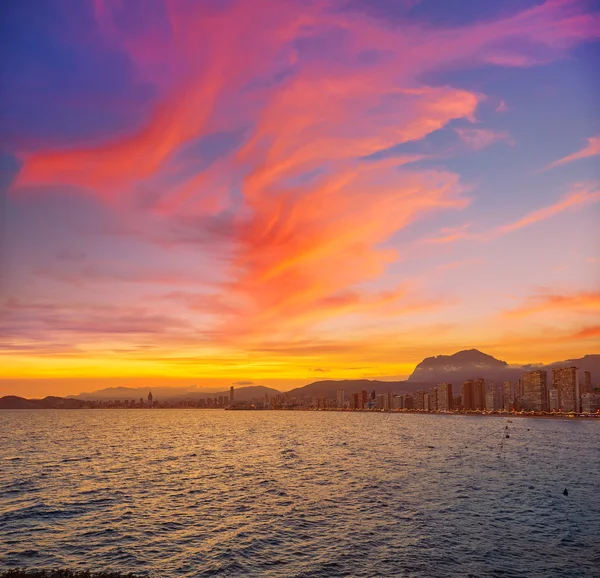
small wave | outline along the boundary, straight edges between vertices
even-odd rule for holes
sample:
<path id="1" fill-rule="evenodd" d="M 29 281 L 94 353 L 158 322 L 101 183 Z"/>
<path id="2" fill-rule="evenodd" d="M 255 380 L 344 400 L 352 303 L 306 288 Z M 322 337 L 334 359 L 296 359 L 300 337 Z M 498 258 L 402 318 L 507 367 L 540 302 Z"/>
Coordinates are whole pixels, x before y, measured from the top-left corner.
<path id="1" fill-rule="evenodd" d="M 83 456 L 79 457 L 73 457 L 65 458 L 60 461 L 60 463 L 76 462 L 85 461 L 91 461 L 93 458 L 90 456 Z"/>

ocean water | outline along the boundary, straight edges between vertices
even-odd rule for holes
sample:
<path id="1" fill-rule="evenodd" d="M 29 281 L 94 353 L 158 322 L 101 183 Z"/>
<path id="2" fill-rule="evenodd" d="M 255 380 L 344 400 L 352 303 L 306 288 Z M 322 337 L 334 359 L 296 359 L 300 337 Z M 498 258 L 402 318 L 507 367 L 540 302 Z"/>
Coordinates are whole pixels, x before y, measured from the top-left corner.
<path id="1" fill-rule="evenodd" d="M 162 410 L 0 411 L 0 569 L 21 566 L 134 571 L 155 576 L 264 576 L 268 577 L 383 576 L 439 577 L 458 576 L 542 576 L 555 577 L 600 576 L 600 422 L 525 418 L 473 417 L 435 415 L 273 411 Z"/>

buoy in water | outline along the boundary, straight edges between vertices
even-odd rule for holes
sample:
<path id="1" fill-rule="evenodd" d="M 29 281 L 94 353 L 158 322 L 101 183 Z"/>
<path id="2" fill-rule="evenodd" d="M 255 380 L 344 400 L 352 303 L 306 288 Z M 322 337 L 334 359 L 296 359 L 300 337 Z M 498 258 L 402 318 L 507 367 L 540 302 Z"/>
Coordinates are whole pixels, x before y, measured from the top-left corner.
<path id="1" fill-rule="evenodd" d="M 563 492 L 564 497 L 565 496 L 568 496 L 568 490 L 565 488 Z"/>

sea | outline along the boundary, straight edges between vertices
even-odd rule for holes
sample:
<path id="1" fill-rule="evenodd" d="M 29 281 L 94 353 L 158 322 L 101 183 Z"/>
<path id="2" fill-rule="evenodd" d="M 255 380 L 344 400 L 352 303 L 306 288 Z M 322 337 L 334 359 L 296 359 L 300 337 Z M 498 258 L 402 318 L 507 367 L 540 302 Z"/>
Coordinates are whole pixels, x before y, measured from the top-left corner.
<path id="1" fill-rule="evenodd" d="M 0 411 L 0 571 L 16 567 L 127 571 L 151 576 L 370 577 L 600 577 L 600 422 L 592 420 L 410 414 L 309 411 L 243 411 L 151 409 Z"/>

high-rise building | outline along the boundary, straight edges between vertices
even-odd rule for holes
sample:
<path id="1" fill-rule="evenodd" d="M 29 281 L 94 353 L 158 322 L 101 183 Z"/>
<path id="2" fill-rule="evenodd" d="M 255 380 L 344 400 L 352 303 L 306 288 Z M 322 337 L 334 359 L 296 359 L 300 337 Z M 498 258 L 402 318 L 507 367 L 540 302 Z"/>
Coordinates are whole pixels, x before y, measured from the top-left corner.
<path id="1" fill-rule="evenodd" d="M 459 394 L 455 394 L 453 397 L 452 401 L 453 409 L 458 409 L 462 408 L 462 396 Z"/>
<path id="2" fill-rule="evenodd" d="M 600 409 L 600 393 L 591 392 L 593 393 L 585 393 L 581 396 L 582 406 L 582 413 L 597 413 Z"/>
<path id="3" fill-rule="evenodd" d="M 584 380 L 583 387 L 581 391 L 582 395 L 586 393 L 592 393 L 593 391 L 591 376 L 591 374 L 589 371 L 585 371 L 584 374 Z"/>
<path id="4" fill-rule="evenodd" d="M 467 410 L 471 410 L 475 409 L 474 398 L 474 384 L 473 380 L 469 380 L 464 382 L 461 389 L 461 403 L 462 409 Z"/>
<path id="5" fill-rule="evenodd" d="M 523 398 L 524 396 L 524 379 L 520 378 L 517 381 L 515 393 L 515 398 Z"/>
<path id="6" fill-rule="evenodd" d="M 528 411 L 547 411 L 547 372 L 542 370 L 537 370 L 526 373 L 523 380 L 523 394 L 524 408 Z"/>
<path id="7" fill-rule="evenodd" d="M 337 408 L 344 408 L 345 402 L 345 393 L 344 389 L 338 389 L 336 393 L 336 396 Z"/>
<path id="8" fill-rule="evenodd" d="M 433 387 L 435 388 L 430 389 L 429 396 L 429 409 L 432 411 L 436 411 L 438 408 L 438 394 L 437 387 Z"/>
<path id="9" fill-rule="evenodd" d="M 415 407 L 414 400 L 414 396 L 409 395 L 405 395 L 404 398 L 403 403 L 404 409 L 414 409 Z"/>
<path id="10" fill-rule="evenodd" d="M 503 403 L 503 407 L 505 411 L 511 411 L 514 406 L 514 396 L 515 392 L 511 381 L 506 381 L 503 385 L 502 393 Z"/>
<path id="11" fill-rule="evenodd" d="M 482 377 L 474 380 L 473 385 L 473 395 L 474 409 L 479 410 L 484 410 L 486 407 L 486 388 L 485 381 Z"/>
<path id="12" fill-rule="evenodd" d="M 558 394 L 559 406 L 562 411 L 566 413 L 579 411 L 579 385 L 577 368 L 573 366 L 569 367 L 565 367 L 555 368 L 552 370 L 553 374 L 552 383 L 553 388 L 558 390 Z"/>
<path id="13" fill-rule="evenodd" d="M 423 390 L 419 390 L 415 392 L 413 397 L 414 409 L 419 410 L 425 409 L 424 404 L 424 397 L 425 393 Z"/>
<path id="14" fill-rule="evenodd" d="M 504 409 L 503 400 L 502 390 L 498 387 L 492 387 L 486 394 L 486 400 L 485 407 L 487 411 L 499 411 Z"/>
<path id="15" fill-rule="evenodd" d="M 229 404 L 232 405 L 234 401 L 234 386 L 230 386 L 229 399 Z"/>
<path id="16" fill-rule="evenodd" d="M 548 390 L 548 407 L 549 411 L 557 412 L 560 408 L 559 397 L 559 393 L 557 389 L 552 388 Z"/>
<path id="17" fill-rule="evenodd" d="M 453 405 L 452 384 L 446 383 L 442 383 L 437 386 L 437 409 L 440 411 L 447 411 L 452 409 Z"/>
<path id="18" fill-rule="evenodd" d="M 426 411 L 430 411 L 431 407 L 430 402 L 430 394 L 428 393 L 424 393 L 423 400 L 423 409 Z"/>
<path id="19" fill-rule="evenodd" d="M 474 380 L 469 380 L 463 383 L 461 390 L 462 406 L 464 410 L 481 410 L 485 409 L 485 396 L 486 392 L 485 381 L 482 377 Z"/>
<path id="20" fill-rule="evenodd" d="M 359 405 L 359 409 L 362 409 L 366 407 L 369 400 L 369 396 L 368 391 L 364 390 L 360 392 Z"/>
<path id="21" fill-rule="evenodd" d="M 152 408 L 153 406 L 153 396 L 151 392 L 151 390 L 148 395 L 147 400 L 148 408 Z"/>

